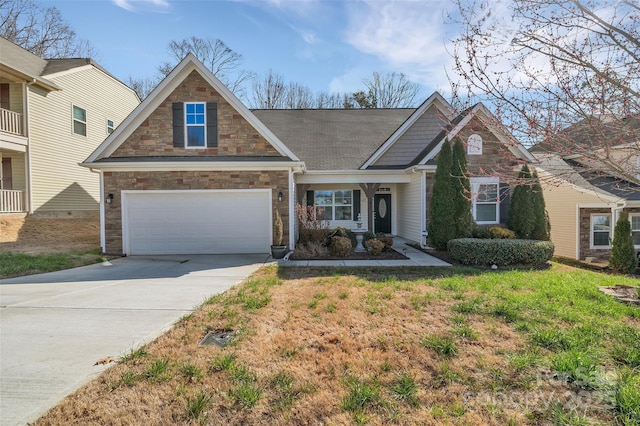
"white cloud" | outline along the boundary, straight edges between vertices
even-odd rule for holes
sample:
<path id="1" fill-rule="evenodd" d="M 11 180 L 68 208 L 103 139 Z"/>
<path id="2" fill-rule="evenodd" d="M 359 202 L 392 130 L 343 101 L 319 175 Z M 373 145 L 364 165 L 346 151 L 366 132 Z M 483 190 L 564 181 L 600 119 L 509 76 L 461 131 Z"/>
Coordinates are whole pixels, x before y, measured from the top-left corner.
<path id="1" fill-rule="evenodd" d="M 447 50 L 448 39 L 447 30 L 444 22 L 447 9 L 451 7 L 451 3 L 447 1 L 409 1 L 383 2 L 371 0 L 362 3 L 352 3 L 348 9 L 349 15 L 349 27 L 347 31 L 347 42 L 362 52 L 375 56 L 387 63 L 391 70 L 404 73 L 411 79 L 428 87 L 442 89 L 449 86 L 445 72 L 445 67 L 450 67 L 452 60 Z"/>
<path id="2" fill-rule="evenodd" d="M 112 0 L 115 5 L 119 7 L 128 11 L 134 11 L 139 8 L 135 6 L 140 6 L 147 9 L 151 9 L 157 11 L 162 11 L 166 10 L 170 8 L 170 3 L 166 0 Z"/>

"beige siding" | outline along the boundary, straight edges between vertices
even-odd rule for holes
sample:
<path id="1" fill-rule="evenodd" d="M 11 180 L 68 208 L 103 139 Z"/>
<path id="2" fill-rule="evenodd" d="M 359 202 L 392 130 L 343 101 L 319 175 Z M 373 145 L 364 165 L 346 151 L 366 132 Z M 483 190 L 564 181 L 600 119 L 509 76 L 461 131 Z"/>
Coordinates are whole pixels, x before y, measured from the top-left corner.
<path id="1" fill-rule="evenodd" d="M 416 242 L 420 242 L 423 225 L 421 222 L 421 214 L 422 174 L 412 174 L 410 184 L 397 184 L 397 205 L 396 214 L 398 227 L 397 230 L 397 235 L 406 239 Z"/>
<path id="2" fill-rule="evenodd" d="M 606 202 L 592 194 L 579 191 L 568 185 L 546 185 L 543 183 L 544 196 L 546 208 L 549 214 L 551 229 L 551 239 L 555 246 L 555 255 L 565 257 L 576 259 L 577 253 L 578 224 L 577 221 L 577 206 L 580 204 L 603 204 Z M 544 182 L 544 175 L 541 173 L 542 182 Z"/>
<path id="3" fill-rule="evenodd" d="M 22 114 L 24 113 L 23 102 L 23 85 L 16 83 L 11 83 L 9 87 L 9 96 L 10 110 L 14 112 Z"/>
<path id="4" fill-rule="evenodd" d="M 126 117 L 139 103 L 137 96 L 121 83 L 93 67 L 48 77 L 63 89 L 44 95 L 35 91 L 30 92 L 30 143 L 32 159 L 32 183 L 33 201 L 32 210 L 45 212 L 58 211 L 98 210 L 99 194 L 99 182 L 98 175 L 85 168 L 79 166 L 107 136 L 106 123 L 107 119 L 113 120 L 116 126 L 123 121 Z M 87 110 L 87 136 L 82 136 L 72 132 L 72 104 Z"/>

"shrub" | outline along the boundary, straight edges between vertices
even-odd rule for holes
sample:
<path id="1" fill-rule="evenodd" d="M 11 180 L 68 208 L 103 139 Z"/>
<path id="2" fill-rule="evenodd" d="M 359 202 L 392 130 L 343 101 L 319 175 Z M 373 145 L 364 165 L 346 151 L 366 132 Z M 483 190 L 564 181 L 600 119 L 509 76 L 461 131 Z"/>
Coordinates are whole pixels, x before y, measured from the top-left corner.
<path id="1" fill-rule="evenodd" d="M 305 207 L 299 204 L 296 205 L 296 210 L 299 226 L 299 243 L 316 242 L 322 242 L 326 241 L 329 231 L 329 222 L 322 220 L 315 206 L 309 206 Z"/>
<path id="2" fill-rule="evenodd" d="M 386 235 L 382 233 L 378 233 L 377 235 L 376 233 L 376 239 L 380 241 L 384 244 L 384 251 L 389 251 L 393 245 L 393 237 L 390 236 L 386 236 Z"/>
<path id="3" fill-rule="evenodd" d="M 610 267 L 615 271 L 623 273 L 633 273 L 638 265 L 638 259 L 635 252 L 631 230 L 631 226 L 629 221 L 627 212 L 623 211 L 620 216 L 616 224 L 609 263 Z"/>
<path id="4" fill-rule="evenodd" d="M 428 225 L 428 235 L 429 243 L 435 248 L 439 250 L 444 250 L 447 246 L 447 242 L 455 237 L 456 229 L 456 225 L 454 220 L 456 211 L 455 201 L 451 195 L 454 190 L 451 176 L 452 164 L 452 152 L 450 143 L 446 138 L 438 155 L 438 156 L 430 209 L 430 215 L 431 219 Z"/>
<path id="5" fill-rule="evenodd" d="M 460 138 L 457 138 L 453 144 L 452 153 L 452 167 L 451 174 L 453 191 L 452 196 L 454 200 L 455 214 L 455 238 L 465 238 L 471 236 L 472 230 L 474 226 L 474 221 L 472 216 L 471 195 L 470 183 L 467 168 L 466 150 Z"/>
<path id="6" fill-rule="evenodd" d="M 488 230 L 491 236 L 491 238 L 498 239 L 514 239 L 517 237 L 516 236 L 515 232 L 509 229 L 499 226 L 492 226 L 488 228 Z"/>
<path id="7" fill-rule="evenodd" d="M 372 239 L 367 241 L 364 244 L 370 254 L 374 255 L 378 255 L 382 252 L 385 247 L 385 244 L 381 241 L 376 239 Z"/>
<path id="8" fill-rule="evenodd" d="M 330 231 L 328 235 L 329 239 L 335 236 L 345 237 L 350 239 L 352 246 L 352 247 L 356 247 L 357 243 L 355 234 L 351 231 L 345 228 L 339 227 Z"/>
<path id="9" fill-rule="evenodd" d="M 309 242 L 301 244 L 303 243 L 297 245 L 291 258 L 294 259 L 309 259 L 325 257 L 328 255 L 329 251 L 327 247 L 323 243 L 319 242 Z"/>
<path id="10" fill-rule="evenodd" d="M 467 238 L 451 240 L 448 245 L 448 250 L 453 259 L 465 265 L 490 265 L 494 264 L 500 266 L 519 264 L 526 265 L 540 265 L 545 263 L 553 257 L 554 247 L 552 242 L 548 241 L 495 239 L 480 239 Z"/>
<path id="11" fill-rule="evenodd" d="M 338 257 L 347 257 L 350 253 L 352 248 L 351 241 L 348 237 L 335 236 L 331 238 L 331 242 L 329 248 L 331 255 Z"/>
<path id="12" fill-rule="evenodd" d="M 543 192 L 537 173 L 534 171 L 532 175 L 533 180 L 532 193 L 532 198 L 535 220 L 534 227 L 532 231 L 532 239 L 539 240 L 550 240 L 550 224 L 548 215 L 545 204 Z"/>
<path id="13" fill-rule="evenodd" d="M 491 239 L 492 237 L 491 231 L 486 227 L 482 227 L 478 226 L 473 229 L 472 234 L 472 238 L 483 239 Z"/>

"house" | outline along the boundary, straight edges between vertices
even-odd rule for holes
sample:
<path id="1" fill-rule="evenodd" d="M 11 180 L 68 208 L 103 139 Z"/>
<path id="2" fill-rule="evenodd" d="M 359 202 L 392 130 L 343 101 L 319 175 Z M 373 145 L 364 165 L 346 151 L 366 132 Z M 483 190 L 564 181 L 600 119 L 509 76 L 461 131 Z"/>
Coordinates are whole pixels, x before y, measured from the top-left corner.
<path id="1" fill-rule="evenodd" d="M 77 165 L 93 151 L 140 102 L 137 94 L 90 59 L 43 59 L 0 37 L 0 213 L 32 213 L 43 217 L 98 216 L 99 198 L 99 175 Z"/>
<path id="2" fill-rule="evenodd" d="M 87 159 L 82 165 L 99 173 L 102 193 L 102 247 L 104 252 L 130 255 L 172 253 L 267 253 L 272 242 L 272 225 L 275 210 L 279 211 L 284 224 L 284 240 L 291 248 L 296 244 L 296 204 L 321 206 L 324 218 L 333 226 L 355 227 L 359 216 L 367 229 L 399 236 L 423 244 L 428 220 L 428 210 L 438 151 L 447 138 L 462 138 L 468 145 L 469 169 L 472 173 L 474 217 L 479 224 L 496 224 L 504 222 L 508 213 L 508 182 L 500 179 L 500 171 L 512 177 L 523 162 L 534 161 L 533 156 L 498 124 L 481 103 L 456 116 L 441 95 L 435 93 L 416 109 L 298 110 L 250 110 L 192 55 L 188 55 Z"/>
<path id="3" fill-rule="evenodd" d="M 533 146 L 531 150 L 539 161 L 537 165 L 551 227 L 551 239 L 554 243 L 556 255 L 579 260 L 608 259 L 614 234 L 615 225 L 622 211 L 627 211 L 630 220 L 635 248 L 640 250 L 640 163 L 640 118 L 628 117 L 617 122 L 615 126 L 595 126 L 584 121 L 574 124 L 560 133 L 561 142 L 552 141 Z M 600 135 L 596 135 L 588 129 L 604 129 Z M 603 139 L 608 141 L 608 147 L 603 146 Z"/>

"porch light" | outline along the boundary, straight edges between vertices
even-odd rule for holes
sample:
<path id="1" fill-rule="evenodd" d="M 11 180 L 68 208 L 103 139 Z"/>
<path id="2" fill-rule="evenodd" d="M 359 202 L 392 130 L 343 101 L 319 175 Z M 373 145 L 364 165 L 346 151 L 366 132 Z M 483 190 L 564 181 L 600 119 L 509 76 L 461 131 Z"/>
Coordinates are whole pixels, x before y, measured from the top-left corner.
<path id="1" fill-rule="evenodd" d="M 107 204 L 111 204 L 113 200 L 114 196 L 111 192 L 106 198 L 106 202 Z"/>
<path id="2" fill-rule="evenodd" d="M 278 202 L 282 202 L 283 200 L 283 192 L 279 191 L 281 192 L 278 192 L 277 198 Z"/>

